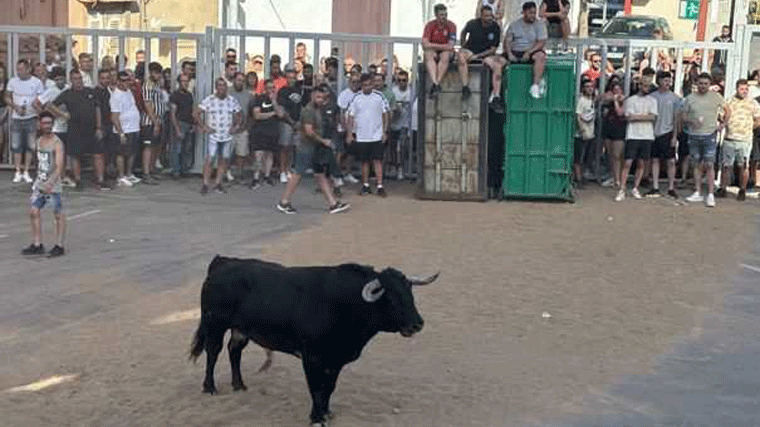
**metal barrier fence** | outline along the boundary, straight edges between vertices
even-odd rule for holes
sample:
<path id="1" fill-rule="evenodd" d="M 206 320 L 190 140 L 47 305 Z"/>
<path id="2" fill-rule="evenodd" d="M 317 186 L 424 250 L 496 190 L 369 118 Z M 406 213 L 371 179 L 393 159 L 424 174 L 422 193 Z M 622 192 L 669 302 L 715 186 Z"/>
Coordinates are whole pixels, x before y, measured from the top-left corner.
<path id="1" fill-rule="evenodd" d="M 297 33 L 207 28 L 205 33 L 150 32 L 113 30 L 15 26 L 0 26 L 0 60 L 6 63 L 10 75 L 15 75 L 15 60 L 25 58 L 47 63 L 51 52 L 60 53 L 67 72 L 72 68 L 74 51 L 92 53 L 94 60 L 93 81 L 96 81 L 101 55 L 115 55 L 120 70 L 125 67 L 124 59 L 139 48 L 145 52 L 146 63 L 155 60 L 171 68 L 173 83 L 176 79 L 182 57 L 196 60 L 196 74 L 195 99 L 199 101 L 213 91 L 213 78 L 222 74 L 224 53 L 228 47 L 236 47 L 241 71 L 249 70 L 249 53 L 263 54 L 264 62 L 264 73 L 268 75 L 268 60 L 273 53 L 280 54 L 283 64 L 293 61 L 297 43 L 304 43 L 312 56 L 310 62 L 316 71 L 322 69 L 322 59 L 332 57 L 338 59 L 338 71 L 333 84 L 339 92 L 345 85 L 343 67 L 350 54 L 366 70 L 370 63 L 375 63 L 381 58 L 386 61 L 386 76 L 390 83 L 395 65 L 401 66 L 410 72 L 413 95 L 418 93 L 417 65 L 422 59 L 421 39 L 417 38 L 350 34 Z M 738 26 L 736 33 L 736 42 L 730 44 L 664 41 L 653 40 L 589 39 L 570 38 L 570 43 L 578 71 L 583 64 L 585 51 L 589 49 L 599 51 L 604 65 L 608 60 L 621 61 L 626 94 L 628 94 L 635 74 L 633 68 L 634 57 L 648 50 L 667 49 L 675 59 L 675 75 L 674 90 L 680 93 L 684 77 L 684 56 L 696 50 L 701 51 L 702 70 L 708 70 L 708 52 L 725 51 L 727 56 L 725 81 L 727 98 L 732 93 L 734 82 L 753 68 L 760 65 L 752 55 L 755 44 L 760 50 L 760 26 Z M 199 172 L 204 158 L 203 137 L 198 135 L 193 172 Z M 600 87 L 604 87 L 606 78 L 603 72 Z M 57 45 L 58 50 L 48 48 L 52 44 Z"/>

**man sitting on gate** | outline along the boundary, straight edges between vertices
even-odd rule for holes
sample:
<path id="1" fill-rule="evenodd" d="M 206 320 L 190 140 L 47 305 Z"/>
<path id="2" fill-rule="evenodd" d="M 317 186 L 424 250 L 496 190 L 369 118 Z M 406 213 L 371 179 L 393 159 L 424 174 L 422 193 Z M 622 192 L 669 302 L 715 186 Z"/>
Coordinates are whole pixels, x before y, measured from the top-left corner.
<path id="1" fill-rule="evenodd" d="M 440 83 L 448 69 L 454 54 L 454 44 L 456 40 L 456 25 L 447 19 L 447 9 L 445 5 L 441 4 L 437 4 L 434 8 L 436 18 L 424 27 L 422 44 L 425 54 L 425 62 L 428 75 L 431 81 L 430 95 L 434 96 L 441 91 Z"/>
<path id="2" fill-rule="evenodd" d="M 462 97 L 464 101 L 471 96 L 471 90 L 468 85 L 468 62 L 480 60 L 492 70 L 492 89 L 489 102 L 497 112 L 500 108 L 501 73 L 506 61 L 502 56 L 496 54 L 496 50 L 500 42 L 501 29 L 498 23 L 494 21 L 494 15 L 490 6 L 483 6 L 480 10 L 480 18 L 471 20 L 466 25 L 461 34 L 462 47 L 458 55 L 460 76 L 462 81 Z"/>
<path id="3" fill-rule="evenodd" d="M 547 38 L 546 22 L 537 20 L 537 7 L 535 1 L 529 1 L 523 4 L 521 18 L 511 23 L 506 31 L 504 39 L 504 54 L 510 63 L 528 63 L 533 64 L 533 83 L 530 89 L 530 95 L 537 100 L 545 94 L 545 83 L 543 79 L 546 60 L 546 55 L 543 49 Z"/>

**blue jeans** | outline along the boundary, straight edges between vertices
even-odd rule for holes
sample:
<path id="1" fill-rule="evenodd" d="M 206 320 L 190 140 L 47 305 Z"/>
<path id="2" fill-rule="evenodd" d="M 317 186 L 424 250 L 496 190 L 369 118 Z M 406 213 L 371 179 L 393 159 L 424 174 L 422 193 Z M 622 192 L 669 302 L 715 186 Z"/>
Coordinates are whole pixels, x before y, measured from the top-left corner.
<path id="1" fill-rule="evenodd" d="M 182 122 L 179 123 L 183 137 L 181 138 L 175 133 L 172 140 L 170 164 L 172 173 L 177 174 L 186 173 L 190 168 L 192 164 L 194 145 L 194 139 L 193 124 Z"/>

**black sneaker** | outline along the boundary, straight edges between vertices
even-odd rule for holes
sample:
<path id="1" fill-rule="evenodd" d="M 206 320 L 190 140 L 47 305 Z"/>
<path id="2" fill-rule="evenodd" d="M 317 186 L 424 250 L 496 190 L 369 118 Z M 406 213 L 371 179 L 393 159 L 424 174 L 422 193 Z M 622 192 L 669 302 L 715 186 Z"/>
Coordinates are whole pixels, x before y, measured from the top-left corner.
<path id="1" fill-rule="evenodd" d="M 264 180 L 268 185 L 273 187 L 276 185 L 272 177 L 270 176 L 268 176 L 264 178 Z"/>
<path id="2" fill-rule="evenodd" d="M 740 189 L 737 195 L 737 200 L 740 201 L 745 201 L 746 199 L 746 190 L 742 189 Z"/>
<path id="3" fill-rule="evenodd" d="M 362 185 L 362 187 L 359 194 L 361 196 L 372 194 L 372 191 L 369 185 Z"/>
<path id="4" fill-rule="evenodd" d="M 111 189 L 111 187 L 106 184 L 104 183 L 106 182 L 99 182 L 98 185 L 100 191 L 110 191 Z"/>
<path id="5" fill-rule="evenodd" d="M 661 197 L 661 193 L 660 193 L 659 189 L 655 189 L 653 188 L 646 193 L 645 196 L 646 197 L 654 198 Z"/>
<path id="6" fill-rule="evenodd" d="M 21 253 L 23 255 L 41 255 L 45 253 L 44 248 L 42 244 L 37 245 L 31 244 L 30 246 L 22 250 Z"/>
<path id="7" fill-rule="evenodd" d="M 251 189 L 257 189 L 261 187 L 260 181 L 257 179 L 253 179 L 250 184 L 249 187 Z"/>
<path id="8" fill-rule="evenodd" d="M 490 103 L 490 107 L 495 113 L 499 114 L 503 114 L 505 112 L 504 111 L 500 97 L 495 97 Z"/>
<path id="9" fill-rule="evenodd" d="M 339 187 L 335 187 L 333 190 L 333 192 L 334 196 L 338 197 L 342 197 L 342 192 L 340 188 Z"/>
<path id="10" fill-rule="evenodd" d="M 715 197 L 718 198 L 725 198 L 727 195 L 727 190 L 724 188 L 720 188 L 716 191 L 715 192 Z"/>
<path id="11" fill-rule="evenodd" d="M 678 199 L 679 197 L 675 190 L 673 189 L 669 190 L 668 189 L 667 195 L 675 199 Z"/>
<path id="12" fill-rule="evenodd" d="M 149 175 L 143 175 L 143 178 L 141 182 L 147 185 L 158 185 L 158 183 L 154 178 Z"/>
<path id="13" fill-rule="evenodd" d="M 469 87 L 467 86 L 463 86 L 462 89 L 462 100 L 467 100 L 471 97 L 472 93 Z"/>
<path id="14" fill-rule="evenodd" d="M 297 212 L 292 206 L 290 203 L 285 204 L 281 202 L 278 202 L 277 206 L 276 204 L 276 209 L 283 213 L 288 214 L 296 214 Z"/>
<path id="15" fill-rule="evenodd" d="M 350 207 L 350 205 L 345 203 L 340 202 L 336 202 L 334 205 L 329 208 L 329 213 L 334 214 L 339 213 L 348 210 Z"/>
<path id="16" fill-rule="evenodd" d="M 152 173 L 154 174 L 150 174 L 150 176 L 153 180 L 158 181 L 160 181 L 164 179 L 158 174 Z"/>
<path id="17" fill-rule="evenodd" d="M 214 187 L 214 191 L 218 194 L 225 194 L 227 193 L 226 189 L 221 185 L 223 184 L 218 184 Z"/>
<path id="18" fill-rule="evenodd" d="M 384 187 L 378 187 L 377 190 L 377 195 L 384 198 L 387 197 L 387 193 L 385 192 Z"/>
<path id="19" fill-rule="evenodd" d="M 206 195 L 208 193 L 208 189 L 209 190 L 207 185 L 203 184 L 200 190 L 200 194 L 202 195 Z"/>
<path id="20" fill-rule="evenodd" d="M 64 248 L 62 246 L 56 245 L 50 250 L 49 254 L 48 252 L 48 257 L 52 258 L 61 256 L 65 254 Z"/>

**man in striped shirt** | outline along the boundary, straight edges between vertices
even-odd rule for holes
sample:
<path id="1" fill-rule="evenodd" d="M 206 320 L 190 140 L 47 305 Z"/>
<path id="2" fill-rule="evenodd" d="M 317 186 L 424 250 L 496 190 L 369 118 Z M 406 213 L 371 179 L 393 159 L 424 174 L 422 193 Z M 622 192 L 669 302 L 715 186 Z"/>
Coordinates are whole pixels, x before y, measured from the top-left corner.
<path id="1" fill-rule="evenodd" d="M 151 62 L 148 66 L 149 76 L 143 84 L 142 91 L 145 109 L 141 116 L 141 133 L 140 137 L 142 149 L 142 161 L 143 183 L 151 185 L 157 185 L 156 176 L 150 172 L 154 162 L 153 153 L 159 151 L 162 120 L 164 113 L 164 107 L 161 101 L 161 92 L 162 66 L 156 62 Z"/>

